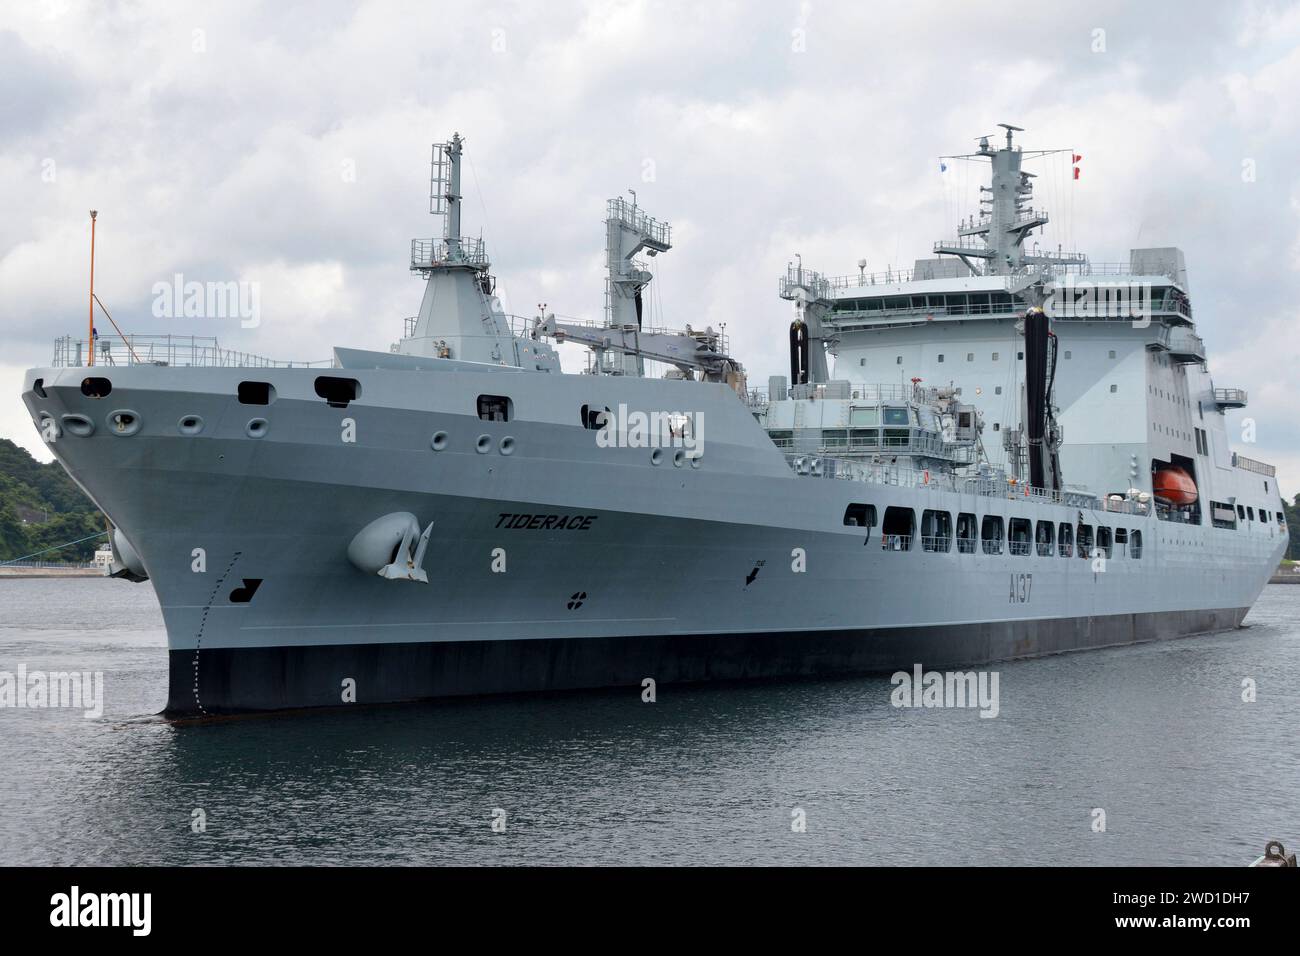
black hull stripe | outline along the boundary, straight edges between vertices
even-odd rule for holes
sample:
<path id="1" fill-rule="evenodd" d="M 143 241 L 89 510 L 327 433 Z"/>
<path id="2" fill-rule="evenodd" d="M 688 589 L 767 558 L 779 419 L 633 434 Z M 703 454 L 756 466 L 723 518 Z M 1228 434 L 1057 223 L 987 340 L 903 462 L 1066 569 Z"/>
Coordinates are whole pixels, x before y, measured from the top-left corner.
<path id="1" fill-rule="evenodd" d="M 647 677 L 661 684 L 708 681 L 849 675 L 909 670 L 917 662 L 929 668 L 969 666 L 1237 628 L 1248 609 L 1240 608 L 894 629 L 463 642 L 386 643 L 203 649 L 197 677 L 204 713 L 225 715 L 343 705 L 343 681 L 355 680 L 357 704 L 390 703 L 458 696 L 538 692 L 638 685 Z M 190 650 L 170 650 L 170 686 L 166 717 L 201 717 L 195 705 L 195 654 Z"/>

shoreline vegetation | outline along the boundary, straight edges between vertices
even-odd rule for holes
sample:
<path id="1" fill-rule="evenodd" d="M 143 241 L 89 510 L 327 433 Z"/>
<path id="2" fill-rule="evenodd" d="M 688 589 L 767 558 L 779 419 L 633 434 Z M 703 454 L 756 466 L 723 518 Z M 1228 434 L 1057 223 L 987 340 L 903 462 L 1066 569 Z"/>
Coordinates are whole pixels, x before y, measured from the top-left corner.
<path id="1" fill-rule="evenodd" d="M 92 538 L 39 555 L 42 563 L 62 562 L 76 567 L 92 561 L 96 549 L 106 538 L 93 536 L 106 529 L 106 519 L 56 461 L 41 465 L 27 450 L 7 439 L 0 438 L 0 563 L 10 561 L 89 536 Z M 68 573 L 60 568 L 10 568 L 11 571 L 47 572 L 52 570 Z"/>

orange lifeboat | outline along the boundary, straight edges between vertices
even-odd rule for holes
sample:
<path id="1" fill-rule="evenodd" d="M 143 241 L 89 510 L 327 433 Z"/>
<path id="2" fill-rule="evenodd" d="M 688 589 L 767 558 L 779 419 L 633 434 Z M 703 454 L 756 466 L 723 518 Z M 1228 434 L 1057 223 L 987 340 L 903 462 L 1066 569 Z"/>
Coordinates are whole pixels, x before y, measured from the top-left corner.
<path id="1" fill-rule="evenodd" d="M 1198 500 L 1197 485 L 1186 471 L 1178 467 L 1166 467 L 1155 472 L 1153 476 L 1153 489 L 1155 497 L 1177 506 L 1190 506 Z"/>

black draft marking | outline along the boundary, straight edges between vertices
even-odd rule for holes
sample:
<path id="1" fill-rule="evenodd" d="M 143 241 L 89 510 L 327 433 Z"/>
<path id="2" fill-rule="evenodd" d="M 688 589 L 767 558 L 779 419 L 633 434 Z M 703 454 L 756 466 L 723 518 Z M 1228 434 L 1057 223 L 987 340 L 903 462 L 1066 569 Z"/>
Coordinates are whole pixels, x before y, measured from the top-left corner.
<path id="1" fill-rule="evenodd" d="M 567 606 L 568 610 L 575 610 L 582 607 L 587 598 L 587 594 L 584 590 L 573 594 L 569 600 Z"/>
<path id="2" fill-rule="evenodd" d="M 201 703 L 199 692 L 199 662 L 203 632 L 206 626 L 208 615 L 217 596 L 242 552 L 235 551 L 230 562 L 217 581 L 202 612 L 200 625 L 196 639 L 196 645 L 193 660 L 193 689 L 195 704 L 202 715 L 208 716 Z"/>

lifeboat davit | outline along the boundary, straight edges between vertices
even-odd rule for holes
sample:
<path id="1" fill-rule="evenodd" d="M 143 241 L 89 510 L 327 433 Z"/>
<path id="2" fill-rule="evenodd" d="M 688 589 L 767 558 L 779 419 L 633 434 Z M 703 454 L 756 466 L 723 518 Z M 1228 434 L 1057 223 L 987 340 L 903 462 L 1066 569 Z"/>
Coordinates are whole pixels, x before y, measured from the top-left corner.
<path id="1" fill-rule="evenodd" d="M 1198 496 L 1196 484 L 1186 471 L 1178 467 L 1166 467 L 1156 471 L 1153 477 L 1153 490 L 1156 498 L 1177 506 L 1189 506 L 1197 502 Z"/>

